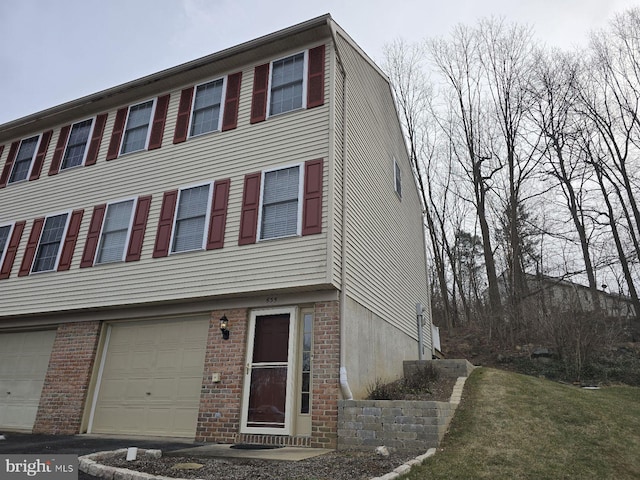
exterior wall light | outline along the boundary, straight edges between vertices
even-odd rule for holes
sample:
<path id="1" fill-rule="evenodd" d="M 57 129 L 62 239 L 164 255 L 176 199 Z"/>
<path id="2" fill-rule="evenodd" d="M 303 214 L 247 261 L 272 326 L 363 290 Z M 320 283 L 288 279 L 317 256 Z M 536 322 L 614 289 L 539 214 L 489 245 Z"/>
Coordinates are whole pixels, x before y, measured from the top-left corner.
<path id="1" fill-rule="evenodd" d="M 225 314 L 220 319 L 220 328 L 224 340 L 228 340 L 229 339 L 228 320 Z"/>

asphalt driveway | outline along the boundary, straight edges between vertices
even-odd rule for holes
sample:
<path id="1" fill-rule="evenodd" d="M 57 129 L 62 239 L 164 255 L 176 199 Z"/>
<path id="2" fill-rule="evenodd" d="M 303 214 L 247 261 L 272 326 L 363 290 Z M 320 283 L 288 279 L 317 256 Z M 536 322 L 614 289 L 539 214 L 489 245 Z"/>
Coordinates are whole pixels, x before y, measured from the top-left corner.
<path id="1" fill-rule="evenodd" d="M 128 438 L 108 436 L 82 435 L 45 435 L 14 433 L 4 433 L 5 440 L 0 440 L 0 457 L 4 454 L 42 454 L 46 453 L 73 454 L 80 456 L 100 451 L 113 450 L 121 448 L 136 447 L 147 449 L 160 449 L 164 452 L 198 446 L 203 444 L 187 440 L 168 438 Z M 96 478 L 79 471 L 79 480 L 92 480 Z"/>

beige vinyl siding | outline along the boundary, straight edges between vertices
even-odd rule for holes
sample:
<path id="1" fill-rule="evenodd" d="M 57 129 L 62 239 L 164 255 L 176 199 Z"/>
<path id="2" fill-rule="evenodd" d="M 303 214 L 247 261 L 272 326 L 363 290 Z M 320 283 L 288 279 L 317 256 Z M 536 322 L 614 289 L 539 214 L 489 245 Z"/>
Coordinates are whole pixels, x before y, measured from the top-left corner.
<path id="1" fill-rule="evenodd" d="M 254 66 L 272 59 L 265 59 L 243 68 L 238 123 L 236 130 L 206 134 L 177 145 L 172 143 L 181 89 L 192 85 L 180 85 L 170 92 L 157 92 L 171 94 L 162 147 L 158 150 L 128 154 L 111 161 L 105 160 L 117 108 L 110 110 L 96 165 L 66 170 L 50 178 L 47 174 L 62 125 L 55 128 L 40 180 L 10 186 L 0 191 L 0 221 L 23 220 L 27 222 L 10 278 L 1 281 L 0 311 L 5 315 L 16 315 L 51 311 L 164 301 L 287 288 L 308 288 L 329 283 L 327 259 L 328 217 L 329 137 L 329 95 L 323 106 L 283 114 L 254 125 L 249 124 Z M 241 247 L 237 246 L 244 176 L 264 169 L 300 163 L 319 158 L 325 158 L 323 213 L 322 234 L 271 240 Z M 183 186 L 226 178 L 231 178 L 224 249 L 183 253 L 154 260 L 152 256 L 163 193 Z M 137 262 L 109 264 L 80 269 L 79 265 L 94 205 L 138 195 L 153 195 L 145 234 L 141 260 Z M 34 218 L 69 209 L 84 209 L 84 215 L 70 271 L 17 276 Z M 325 73 L 325 89 L 330 85 L 327 53 Z M 234 73 L 237 69 L 219 74 Z"/>
<path id="2" fill-rule="evenodd" d="M 415 305 L 420 302 L 428 306 L 428 292 L 426 274 L 426 256 L 422 224 L 422 211 L 393 102 L 389 84 L 382 75 L 339 35 L 338 48 L 347 72 L 347 140 L 348 210 L 347 221 L 346 294 L 384 320 L 393 324 L 412 337 L 417 338 Z M 393 157 L 399 162 L 402 173 L 402 199 L 398 198 L 394 188 Z M 426 345 L 430 345 L 430 332 L 426 328 L 428 336 Z"/>

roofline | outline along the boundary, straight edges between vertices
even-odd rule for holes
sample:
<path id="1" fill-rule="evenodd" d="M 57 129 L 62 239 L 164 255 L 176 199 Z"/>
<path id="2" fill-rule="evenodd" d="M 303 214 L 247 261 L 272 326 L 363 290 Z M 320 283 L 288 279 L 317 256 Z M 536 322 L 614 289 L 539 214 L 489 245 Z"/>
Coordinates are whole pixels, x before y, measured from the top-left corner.
<path id="1" fill-rule="evenodd" d="M 191 70 L 196 69 L 213 62 L 237 55 L 302 32 L 325 25 L 330 26 L 333 22 L 328 13 L 309 20 L 228 48 L 220 51 L 128 82 L 28 115 L 0 125 L 0 132 L 5 134 L 19 127 L 23 127 L 27 124 L 32 124 L 71 111 L 80 107 L 116 96 L 127 92 Z"/>

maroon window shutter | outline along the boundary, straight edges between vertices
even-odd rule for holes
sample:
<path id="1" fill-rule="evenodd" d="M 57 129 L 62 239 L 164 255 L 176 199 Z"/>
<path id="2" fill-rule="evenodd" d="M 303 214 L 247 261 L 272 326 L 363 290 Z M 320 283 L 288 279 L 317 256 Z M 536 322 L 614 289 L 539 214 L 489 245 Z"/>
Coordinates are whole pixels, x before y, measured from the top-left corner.
<path id="1" fill-rule="evenodd" d="M 148 150 L 158 149 L 161 147 L 163 138 L 165 124 L 170 97 L 169 93 L 157 99 L 155 111 L 150 134 Z"/>
<path id="2" fill-rule="evenodd" d="M 26 222 L 25 221 L 21 221 L 15 223 L 11 237 L 7 249 L 4 260 L 0 269 L 0 279 L 4 279 L 9 278 L 15 259 L 22 236 Z"/>
<path id="3" fill-rule="evenodd" d="M 117 158 L 119 153 L 120 145 L 125 126 L 126 119 L 128 111 L 128 107 L 124 107 L 117 111 L 112 133 L 107 153 L 106 160 L 111 160 Z"/>
<path id="4" fill-rule="evenodd" d="M 99 150 L 102 140 L 108 115 L 109 114 L 105 113 L 97 116 L 95 120 L 92 136 L 90 141 L 86 159 L 85 162 L 85 166 L 94 165 L 97 161 Z"/>
<path id="5" fill-rule="evenodd" d="M 207 244 L 207 250 L 223 248 L 226 223 L 227 211 L 230 183 L 230 179 L 215 181 L 212 203 L 211 220 L 210 220 Z"/>
<path id="6" fill-rule="evenodd" d="M 255 67 L 254 75 L 252 99 L 251 115 L 250 122 L 251 124 L 260 122 L 266 119 L 268 84 L 270 64 L 266 64 Z"/>
<path id="7" fill-rule="evenodd" d="M 6 162 L 0 175 L 0 188 L 6 187 L 17 153 L 21 141 L 16 141 L 11 144 Z"/>
<path id="8" fill-rule="evenodd" d="M 241 213 L 239 240 L 238 244 L 243 245 L 252 244 L 256 242 L 258 216 L 259 211 L 260 195 L 261 173 L 255 173 L 246 175 L 244 181 L 243 201 Z"/>
<path id="9" fill-rule="evenodd" d="M 71 125 L 67 125 L 61 128 L 60 132 L 48 174 L 50 176 L 55 175 L 59 172 L 68 138 L 70 131 Z"/>
<path id="10" fill-rule="evenodd" d="M 194 91 L 194 86 L 186 89 L 182 90 L 179 105 L 173 142 L 175 144 L 186 141 L 188 131 L 192 99 Z"/>
<path id="11" fill-rule="evenodd" d="M 306 161 L 305 167 L 303 209 L 302 236 L 321 233 L 322 229 L 323 172 L 323 158 L 318 160 Z"/>
<path id="12" fill-rule="evenodd" d="M 170 243 L 174 217 L 178 194 L 178 190 L 172 190 L 164 193 L 154 248 L 153 258 L 166 257 L 169 252 Z"/>
<path id="13" fill-rule="evenodd" d="M 4 150 L 4 145 L 0 145 L 0 157 L 1 157 Z"/>
<path id="14" fill-rule="evenodd" d="M 48 131 L 43 133 L 41 138 L 40 143 L 35 159 L 33 167 L 31 173 L 29 177 L 29 181 L 37 180 L 40 176 L 42 170 L 43 164 L 48 148 L 52 136 L 53 130 Z"/>
<path id="15" fill-rule="evenodd" d="M 22 261 L 18 276 L 26 276 L 30 273 L 35 256 L 41 233 L 46 219 L 42 217 L 34 220 L 31 231 Z"/>
<path id="16" fill-rule="evenodd" d="M 70 269 L 81 224 L 84 210 L 80 209 L 72 212 L 67 231 L 66 237 L 63 243 L 62 250 L 57 271 L 65 271 Z"/>
<path id="17" fill-rule="evenodd" d="M 307 108 L 313 108 L 324 104 L 324 89 L 325 45 L 322 45 L 309 50 L 308 59 L 308 73 Z"/>
<path id="18" fill-rule="evenodd" d="M 106 204 L 101 204 L 94 207 L 93 213 L 92 215 L 80 265 L 80 268 L 92 267 L 94 263 L 95 254 L 97 250 L 104 217 L 106 209 Z"/>
<path id="19" fill-rule="evenodd" d="M 125 260 L 127 262 L 136 261 L 140 260 L 149 211 L 151 203 L 152 195 L 140 197 L 138 200 L 136 209 L 128 248 Z"/>
<path id="20" fill-rule="evenodd" d="M 227 87 L 226 91 L 222 127 L 222 131 L 231 130 L 237 128 L 238 113 L 242 72 L 238 72 L 227 77 Z"/>

